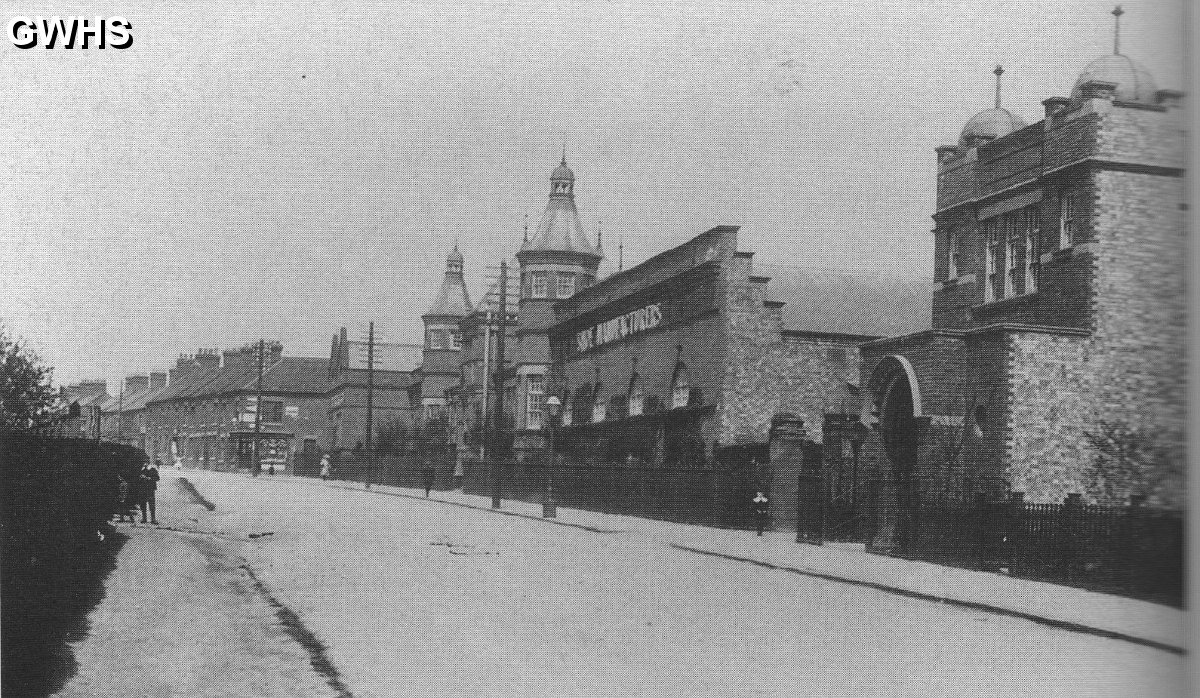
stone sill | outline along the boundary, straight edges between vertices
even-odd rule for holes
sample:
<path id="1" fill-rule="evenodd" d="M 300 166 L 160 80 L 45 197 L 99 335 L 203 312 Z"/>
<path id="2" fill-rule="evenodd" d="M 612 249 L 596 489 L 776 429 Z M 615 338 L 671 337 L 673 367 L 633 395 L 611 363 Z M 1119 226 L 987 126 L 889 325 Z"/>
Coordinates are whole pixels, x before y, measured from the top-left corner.
<path id="1" fill-rule="evenodd" d="M 971 307 L 971 312 L 975 315 L 996 312 L 1010 308 L 1017 307 L 1035 302 L 1039 297 L 1039 292 L 1035 292 L 989 302 Z"/>
<path id="2" fill-rule="evenodd" d="M 946 279 L 935 283 L 935 290 L 942 289 L 948 289 L 956 286 L 973 284 L 976 283 L 976 278 L 974 273 L 972 273 Z"/>

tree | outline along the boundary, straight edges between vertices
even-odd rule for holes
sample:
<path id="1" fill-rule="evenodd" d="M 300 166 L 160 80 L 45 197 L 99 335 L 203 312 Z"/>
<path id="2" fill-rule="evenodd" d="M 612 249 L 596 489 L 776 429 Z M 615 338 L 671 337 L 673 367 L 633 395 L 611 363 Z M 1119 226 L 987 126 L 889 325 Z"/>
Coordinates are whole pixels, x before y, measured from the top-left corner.
<path id="1" fill-rule="evenodd" d="M 50 423 L 57 404 L 57 397 L 51 385 L 52 368 L 41 364 L 39 357 L 33 352 L 11 337 L 4 326 L 0 325 L 0 406 L 1 428 L 7 431 L 24 432 L 36 431 Z"/>
<path id="2" fill-rule="evenodd" d="M 1158 496 L 1170 495 L 1166 491 L 1183 480 L 1183 463 L 1182 450 L 1174 439 L 1151 430 L 1114 422 L 1100 421 L 1094 431 L 1085 432 L 1085 437 L 1096 452 L 1093 464 L 1097 487 L 1105 500 L 1120 501 L 1129 495 Z"/>
<path id="3" fill-rule="evenodd" d="M 404 450 L 408 429 L 405 421 L 401 418 L 393 418 L 379 426 L 376 431 L 376 438 L 374 444 L 377 452 L 383 455 L 391 455 L 400 453 Z"/>

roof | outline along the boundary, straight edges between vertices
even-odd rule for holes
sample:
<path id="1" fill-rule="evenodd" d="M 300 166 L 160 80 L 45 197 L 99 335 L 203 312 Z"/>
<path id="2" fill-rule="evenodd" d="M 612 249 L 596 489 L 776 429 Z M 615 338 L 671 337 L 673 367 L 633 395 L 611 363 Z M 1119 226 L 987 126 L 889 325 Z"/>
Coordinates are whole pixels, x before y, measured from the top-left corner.
<path id="1" fill-rule="evenodd" d="M 430 308 L 423 316 L 437 316 L 464 317 L 470 312 L 471 307 L 463 279 L 460 267 L 458 272 L 447 270 L 437 294 Z"/>
<path id="2" fill-rule="evenodd" d="M 373 351 L 373 360 L 376 372 L 412 372 L 422 363 L 424 345 L 414 344 L 376 342 Z M 368 343 L 360 341 L 346 341 L 347 349 L 345 369 L 366 371 L 368 363 Z"/>
<path id="3" fill-rule="evenodd" d="M 563 161 L 551 174 L 552 189 L 546 208 L 543 213 L 533 237 L 522 245 L 521 252 L 549 251 L 578 253 L 602 259 L 603 253 L 589 242 L 584 232 L 574 200 L 573 193 L 574 173 L 566 166 L 565 156 Z M 560 192 L 556 183 L 562 183 L 565 189 Z"/>
<path id="4" fill-rule="evenodd" d="M 1116 84 L 1114 99 L 1125 102 L 1134 102 L 1152 105 L 1156 103 L 1157 88 L 1152 76 L 1146 68 L 1122 54 L 1110 54 L 1092 61 L 1080 74 L 1070 96 L 1078 101 L 1082 96 L 1082 88 L 1085 83 L 1092 81 L 1101 81 Z"/>
<path id="5" fill-rule="evenodd" d="M 962 130 L 959 141 L 961 146 L 971 146 L 976 139 L 996 140 L 1023 128 L 1027 125 L 1021 118 L 1002 108 L 997 107 L 980 111 L 969 120 Z"/>
<path id="6" fill-rule="evenodd" d="M 799 268 L 785 265 L 755 264 L 755 273 L 771 277 L 767 287 L 766 300 L 786 302 L 780 312 L 783 331 L 857 335 L 877 337 L 894 336 L 931 328 L 932 305 L 930 285 L 921 278 L 907 275 L 861 275 L 845 272 Z"/>
<path id="7" fill-rule="evenodd" d="M 323 394 L 328 390 L 330 383 L 328 372 L 328 359 L 308 357 L 282 357 L 264 371 L 262 379 L 262 392 L 309 393 L 318 393 Z M 253 371 L 249 381 L 241 385 L 241 390 L 257 390 L 257 373 Z"/>
<path id="8" fill-rule="evenodd" d="M 147 397 L 142 404 L 164 402 L 176 399 L 206 397 L 245 392 L 257 389 L 257 366 L 253 364 L 239 364 L 234 366 L 211 369 L 180 375 L 169 386 Z M 265 368 L 263 375 L 263 392 L 308 393 L 324 394 L 329 386 L 328 359 L 305 357 L 281 357 L 278 361 Z"/>

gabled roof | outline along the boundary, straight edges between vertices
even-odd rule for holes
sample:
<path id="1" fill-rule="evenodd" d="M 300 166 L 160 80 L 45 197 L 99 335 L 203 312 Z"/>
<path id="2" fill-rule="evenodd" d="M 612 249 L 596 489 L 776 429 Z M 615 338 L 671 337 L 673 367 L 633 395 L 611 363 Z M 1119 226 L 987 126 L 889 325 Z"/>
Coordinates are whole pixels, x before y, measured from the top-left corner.
<path id="1" fill-rule="evenodd" d="M 781 310 L 782 330 L 787 331 L 859 335 L 878 337 L 902 335 L 931 328 L 932 302 L 930 283 L 920 277 L 894 274 L 861 275 L 848 272 L 810 269 L 774 264 L 755 264 L 755 273 L 770 277 L 766 295 L 767 300 L 787 303 Z"/>

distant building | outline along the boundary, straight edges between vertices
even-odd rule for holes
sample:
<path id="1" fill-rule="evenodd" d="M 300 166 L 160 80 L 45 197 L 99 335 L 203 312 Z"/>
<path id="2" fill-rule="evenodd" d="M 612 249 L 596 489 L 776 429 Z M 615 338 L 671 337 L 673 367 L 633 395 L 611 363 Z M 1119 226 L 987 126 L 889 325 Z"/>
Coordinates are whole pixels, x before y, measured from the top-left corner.
<path id="1" fill-rule="evenodd" d="M 78 408 L 78 416 L 63 420 L 58 430 L 65 437 L 98 439 L 102 436 L 102 405 L 111 397 L 107 391 L 107 382 L 103 380 L 87 380 L 60 388 L 60 401 L 65 409 Z"/>
<path id="2" fill-rule="evenodd" d="M 101 406 L 102 416 L 102 432 L 106 440 L 135 446 L 143 450 L 147 449 L 147 429 L 145 404 L 166 387 L 167 374 L 163 372 L 155 372 L 148 375 L 136 375 L 126 377 L 123 391 L 112 397 Z"/>
<path id="3" fill-rule="evenodd" d="M 254 444 L 258 441 L 262 467 L 291 468 L 298 452 L 318 453 L 327 447 L 329 372 L 327 358 L 283 357 L 280 343 L 265 344 L 260 387 L 257 343 L 217 354 L 214 349 L 179 358 L 168 386 L 146 403 L 147 440 L 154 456 L 169 466 L 177 457 L 187 466 L 224 470 L 245 469 L 253 465 Z M 260 389 L 263 404 L 257 405 Z M 259 429 L 255 429 L 257 411 Z"/>
<path id="4" fill-rule="evenodd" d="M 368 389 L 371 393 L 374 447 L 389 447 L 379 443 L 381 434 L 395 433 L 397 423 L 405 431 L 411 430 L 420 417 L 421 401 L 412 402 L 411 393 L 418 382 L 415 373 L 421 362 L 424 345 L 380 342 L 374 346 L 374 372 L 368 381 L 368 341 L 347 340 L 346 328 L 342 328 L 333 339 L 329 364 L 328 422 L 329 426 L 328 449 L 332 451 L 349 451 L 366 446 L 367 407 Z"/>

